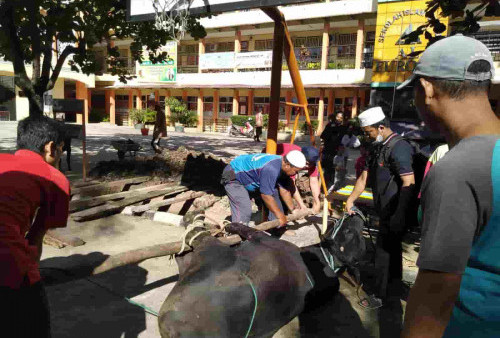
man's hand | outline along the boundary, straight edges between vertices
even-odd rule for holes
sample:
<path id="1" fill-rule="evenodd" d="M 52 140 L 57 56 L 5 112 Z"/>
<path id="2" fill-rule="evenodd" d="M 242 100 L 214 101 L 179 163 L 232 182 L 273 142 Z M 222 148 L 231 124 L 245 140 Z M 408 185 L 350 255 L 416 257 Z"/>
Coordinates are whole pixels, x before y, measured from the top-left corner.
<path id="1" fill-rule="evenodd" d="M 282 214 L 277 215 L 277 219 L 278 218 L 280 222 L 280 226 L 277 227 L 280 228 L 284 226 L 286 226 L 287 222 L 288 222 L 287 218 L 285 214 L 281 213 Z"/>
<path id="2" fill-rule="evenodd" d="M 352 210 L 350 210 L 354 207 L 354 203 L 348 199 L 346 202 L 345 209 L 346 212 L 350 215 L 352 215 L 356 213 Z"/>

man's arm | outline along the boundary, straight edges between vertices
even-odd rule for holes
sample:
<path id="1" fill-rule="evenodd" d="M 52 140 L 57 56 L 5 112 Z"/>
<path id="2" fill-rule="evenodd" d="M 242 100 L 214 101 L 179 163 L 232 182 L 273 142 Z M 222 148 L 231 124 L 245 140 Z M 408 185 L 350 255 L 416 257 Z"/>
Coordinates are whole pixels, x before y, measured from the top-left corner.
<path id="1" fill-rule="evenodd" d="M 46 233 L 47 229 L 45 225 L 47 219 L 46 215 L 46 211 L 44 207 L 39 207 L 38 211 L 30 229 L 26 235 L 25 238 L 28 242 L 30 246 L 34 246 L 37 247 L 37 260 L 39 261 L 42 253 L 43 243 L 43 239 Z"/>
<path id="2" fill-rule="evenodd" d="M 406 311 L 402 337 L 431 337 L 442 337 L 449 320 L 460 289 L 461 275 L 453 273 L 439 272 L 429 270 L 421 269 L 418 273 L 415 284 L 411 290 Z"/>
<path id="3" fill-rule="evenodd" d="M 348 198 L 346 202 L 346 207 L 345 205 L 346 211 L 350 214 L 354 214 L 354 212 L 350 210 L 354 205 L 354 203 L 359 197 L 365 189 L 368 175 L 368 171 L 364 170 L 360 176 L 356 181 L 353 191 Z"/>
<path id="4" fill-rule="evenodd" d="M 272 195 L 268 195 L 264 194 L 261 193 L 261 197 L 267 207 L 276 217 L 276 218 L 280 220 L 280 226 L 284 226 L 287 222 L 287 219 L 285 215 L 280 209 Z"/>
<path id="5" fill-rule="evenodd" d="M 319 195 L 320 197 L 321 188 L 319 178 L 318 176 L 310 176 L 310 187 L 313 199 L 313 211 L 316 213 L 320 212 L 320 200 Z"/>

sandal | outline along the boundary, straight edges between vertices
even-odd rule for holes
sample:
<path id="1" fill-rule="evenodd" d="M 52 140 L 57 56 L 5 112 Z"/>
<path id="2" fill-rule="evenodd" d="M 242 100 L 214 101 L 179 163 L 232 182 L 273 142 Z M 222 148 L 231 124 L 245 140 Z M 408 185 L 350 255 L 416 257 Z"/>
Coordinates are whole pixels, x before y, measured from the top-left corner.
<path id="1" fill-rule="evenodd" d="M 362 307 L 366 309 L 376 309 L 382 307 L 383 304 L 381 299 L 376 297 L 375 295 L 370 295 L 360 300 L 358 304 Z"/>

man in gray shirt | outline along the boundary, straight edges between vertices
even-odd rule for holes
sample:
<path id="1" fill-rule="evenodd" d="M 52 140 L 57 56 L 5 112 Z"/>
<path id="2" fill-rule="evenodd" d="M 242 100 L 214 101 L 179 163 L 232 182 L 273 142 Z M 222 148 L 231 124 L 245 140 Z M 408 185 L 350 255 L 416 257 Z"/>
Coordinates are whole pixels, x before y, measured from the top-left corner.
<path id="1" fill-rule="evenodd" d="M 500 337 L 500 129 L 500 121 L 493 112 L 489 103 L 488 94 L 491 80 L 494 76 L 494 65 L 489 50 L 480 41 L 457 34 L 434 43 L 422 55 L 412 75 L 400 88 L 412 82 L 414 89 L 416 106 L 420 115 L 431 129 L 444 135 L 451 149 L 443 158 L 432 167 L 423 183 L 422 192 L 423 221 L 421 246 L 417 262 L 419 273 L 407 304 L 403 337 Z"/>

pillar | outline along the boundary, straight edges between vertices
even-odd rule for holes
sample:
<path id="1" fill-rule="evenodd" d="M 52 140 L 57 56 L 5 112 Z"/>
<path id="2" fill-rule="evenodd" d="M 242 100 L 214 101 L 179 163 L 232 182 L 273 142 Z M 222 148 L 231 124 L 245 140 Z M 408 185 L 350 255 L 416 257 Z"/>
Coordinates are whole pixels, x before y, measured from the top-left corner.
<path id="1" fill-rule="evenodd" d="M 213 99 L 213 112 L 214 130 L 217 132 L 216 127 L 218 117 L 219 107 L 219 90 L 217 89 L 214 90 Z"/>
<path id="2" fill-rule="evenodd" d="M 254 89 L 250 89 L 248 92 L 247 103 L 248 114 L 251 115 L 255 115 L 256 113 L 254 110 L 254 97 L 255 93 Z"/>
<path id="3" fill-rule="evenodd" d="M 137 89 L 137 94 L 136 92 L 137 97 L 136 104 L 136 109 L 142 109 L 142 101 L 141 90 L 139 89 Z"/>
<path id="4" fill-rule="evenodd" d="M 170 107 L 167 105 L 165 105 L 165 112 L 166 116 L 167 126 L 170 124 L 170 120 L 171 112 Z M 165 95 L 166 99 L 170 98 L 171 97 L 171 93 L 170 90 L 166 90 Z"/>
<path id="5" fill-rule="evenodd" d="M 235 32 L 234 48 L 234 52 L 236 53 L 240 53 L 241 51 L 241 32 L 238 27 Z M 236 67 L 234 68 L 234 72 L 236 72 L 238 71 Z"/>
<path id="6" fill-rule="evenodd" d="M 88 114 L 90 113 L 92 105 L 92 94 L 91 90 L 87 89 L 87 111 L 85 113 L 86 118 L 85 120 L 87 124 L 88 122 Z"/>
<path id="7" fill-rule="evenodd" d="M 205 54 L 205 39 L 201 39 L 199 42 L 198 47 L 199 45 L 199 56 L 201 57 L 202 54 Z M 202 73 L 202 71 L 200 67 L 200 65 L 198 65 L 198 73 Z"/>
<path id="8" fill-rule="evenodd" d="M 359 19 L 358 22 L 357 36 L 356 49 L 355 68 L 360 70 L 362 63 L 363 59 L 364 39 L 364 19 Z"/>
<path id="9" fill-rule="evenodd" d="M 285 114 L 287 126 L 287 128 L 290 123 L 291 117 L 291 113 L 292 107 L 287 105 L 285 107 Z M 287 90 L 285 96 L 285 101 L 287 102 L 291 102 L 292 100 L 293 94 L 291 90 Z"/>
<path id="10" fill-rule="evenodd" d="M 187 90 L 183 90 L 182 93 L 182 99 L 187 106 L 187 100 L 188 96 L 187 94 Z"/>
<path id="11" fill-rule="evenodd" d="M 155 104 L 158 103 L 159 103 L 159 90 L 155 90 L 154 95 L 155 93 Z"/>
<path id="12" fill-rule="evenodd" d="M 320 91 L 319 99 L 318 114 L 318 125 L 317 129 L 316 134 L 320 135 L 323 129 L 324 115 L 324 103 L 325 89 L 321 88 Z"/>
<path id="13" fill-rule="evenodd" d="M 233 115 L 238 115 L 239 111 L 239 91 L 240 90 L 234 89 L 233 94 L 233 100 L 232 111 Z"/>
<path id="14" fill-rule="evenodd" d="M 322 40 L 322 44 L 321 65 L 321 70 L 323 70 L 327 69 L 328 63 L 328 57 L 329 41 L 329 37 L 330 23 L 327 21 L 325 21 L 324 24 Z"/>
<path id="15" fill-rule="evenodd" d="M 354 90 L 353 100 L 351 116 L 351 118 L 353 118 L 357 117 L 358 113 L 358 98 L 359 90 L 357 89 Z"/>
<path id="16" fill-rule="evenodd" d="M 335 103 L 334 89 L 330 89 L 328 93 L 328 99 L 327 114 L 328 116 L 334 113 L 334 101 Z"/>
<path id="17" fill-rule="evenodd" d="M 128 111 L 130 112 L 131 109 L 133 109 L 133 90 L 129 90 L 128 93 Z M 133 125 L 133 121 L 131 119 L 129 115 L 128 121 L 128 125 L 131 126 Z"/>
<path id="18" fill-rule="evenodd" d="M 197 105 L 198 125 L 198 130 L 199 132 L 203 132 L 203 91 L 204 90 L 200 89 L 198 94 L 197 101 Z"/>
<path id="19" fill-rule="evenodd" d="M 88 99 L 90 91 L 89 92 L 84 82 L 76 81 L 76 98 L 84 100 L 84 108 L 83 115 L 82 114 L 77 114 L 77 123 L 81 125 L 83 120 L 82 117 L 83 116 L 85 117 L 85 123 L 88 123 L 88 116 L 89 110 L 88 103 Z"/>
<path id="20" fill-rule="evenodd" d="M 105 90 L 105 109 L 106 113 L 109 117 L 110 123 L 111 125 L 115 125 L 116 123 L 115 108 L 115 91 L 113 90 Z"/>
<path id="21" fill-rule="evenodd" d="M 363 89 L 359 91 L 359 112 L 362 112 L 364 110 L 365 106 L 366 94 L 366 90 Z"/>

